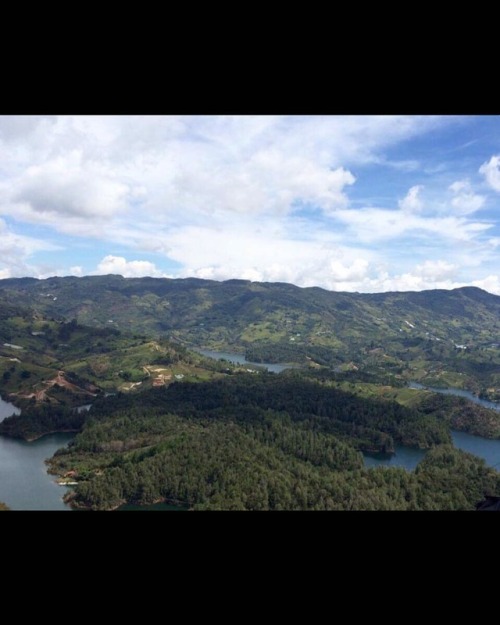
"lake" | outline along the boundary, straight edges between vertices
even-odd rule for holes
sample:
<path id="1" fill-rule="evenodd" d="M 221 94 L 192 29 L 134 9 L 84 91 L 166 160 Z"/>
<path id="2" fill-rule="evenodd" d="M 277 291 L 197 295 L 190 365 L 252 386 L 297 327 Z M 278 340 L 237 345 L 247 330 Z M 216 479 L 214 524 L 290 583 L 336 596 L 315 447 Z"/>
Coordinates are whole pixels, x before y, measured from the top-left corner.
<path id="1" fill-rule="evenodd" d="M 264 363 L 266 362 L 259 363 L 247 361 L 244 355 L 230 352 L 223 352 L 200 349 L 193 350 L 207 357 L 217 360 L 223 359 L 235 364 L 244 364 L 267 369 L 269 371 L 277 373 L 289 368 L 296 368 L 298 365 L 294 365 L 282 363 Z"/>
<path id="2" fill-rule="evenodd" d="M 488 439 L 460 432 L 452 431 L 452 439 L 455 447 L 474 454 L 484 459 L 489 466 L 500 468 L 500 440 Z M 378 454 L 372 455 L 364 454 L 364 462 L 366 467 L 387 466 L 395 466 L 402 467 L 409 471 L 414 470 L 417 465 L 424 457 L 427 451 L 395 444 L 395 455 Z M 237 364 L 245 364 L 264 367 L 270 371 L 279 372 L 295 366 L 281 363 L 277 364 L 269 363 L 255 363 L 247 361 L 244 355 L 227 352 L 197 349 L 201 354 L 214 359 L 224 359 Z M 500 404 L 481 399 L 468 391 L 453 388 L 443 389 L 426 387 L 416 382 L 410 382 L 408 387 L 418 389 L 425 389 L 436 392 L 464 397 L 480 405 L 496 410 L 500 410 Z"/>
<path id="3" fill-rule="evenodd" d="M 6 418 L 14 414 L 20 414 L 21 410 L 10 403 L 6 402 L 0 398 L 0 421 L 2 421 Z"/>
<path id="4" fill-rule="evenodd" d="M 44 460 L 51 457 L 56 450 L 66 445 L 75 435 L 70 433 L 58 433 L 48 435 L 29 443 L 24 441 L 0 436 L 0 499 L 13 510 L 71 510 L 62 499 L 68 487 L 59 486 L 55 481 L 55 477 L 48 474 Z M 456 431 L 452 431 L 453 444 L 458 448 L 483 458 L 489 466 L 500 469 L 500 440 L 487 439 Z M 410 471 L 415 469 L 427 451 L 396 445 L 394 455 L 364 455 L 365 467 L 388 466 L 398 466 Z M 292 365 L 269 363 L 249 363 L 243 355 L 206 350 L 199 350 L 203 355 L 213 358 L 223 358 L 232 362 L 267 367 L 270 371 L 279 372 Z M 476 403 L 499 410 L 498 404 L 493 404 L 459 389 L 428 389 L 447 394 L 455 394 L 466 397 Z M 14 413 L 19 414 L 19 409 L 0 398 L 0 421 Z M 159 510 L 176 510 L 175 506 L 160 504 L 152 508 Z M 142 508 L 132 506 L 124 508 L 130 510 Z M 413 388 L 420 388 L 415 382 Z M 87 405 L 80 409 L 89 409 Z"/>
<path id="5" fill-rule="evenodd" d="M 451 430 L 453 444 L 457 448 L 475 455 L 484 459 L 487 465 L 500 471 L 500 440 L 494 439 L 489 439 L 465 433 Z M 409 471 L 414 470 L 419 462 L 423 459 L 427 451 L 403 446 L 401 445 L 395 445 L 395 455 L 376 454 L 372 455 L 364 454 L 364 463 L 367 468 L 382 466 L 402 467 Z"/>
<path id="6" fill-rule="evenodd" d="M 414 470 L 419 462 L 422 460 L 427 452 L 428 451 L 399 445 L 395 445 L 395 455 L 381 454 L 364 454 L 364 461 L 365 467 L 370 468 L 379 466 L 402 467 L 409 471 Z"/>
<path id="7" fill-rule="evenodd" d="M 476 455 L 484 459 L 487 464 L 497 470 L 500 470 L 500 440 L 491 439 L 487 439 L 462 432 L 452 431 L 452 437 L 454 445 L 458 448 Z"/>
<path id="8" fill-rule="evenodd" d="M 0 436 L 0 501 L 4 502 L 11 510 L 71 510 L 62 499 L 68 487 L 60 486 L 55 482 L 55 476 L 48 475 L 45 459 L 50 458 L 56 450 L 64 446 L 73 438 L 74 434 L 64 433 L 57 433 L 48 435 L 29 443 L 25 441 Z M 0 421 L 14 413 L 19 414 L 20 410 L 0 398 Z"/>
<path id="9" fill-rule="evenodd" d="M 500 471 L 500 439 L 490 439 L 452 430 L 451 433 L 454 446 L 464 451 L 472 453 L 484 459 L 487 464 Z M 412 471 L 426 454 L 426 450 L 421 450 L 395 445 L 395 454 L 391 456 L 379 454 L 375 455 L 364 455 L 365 467 L 388 466 L 399 466 Z M 417 389 L 424 389 L 444 394 L 464 397 L 477 404 L 499 411 L 500 405 L 480 398 L 465 390 L 452 388 L 443 389 L 428 387 L 412 381 L 408 386 Z"/>

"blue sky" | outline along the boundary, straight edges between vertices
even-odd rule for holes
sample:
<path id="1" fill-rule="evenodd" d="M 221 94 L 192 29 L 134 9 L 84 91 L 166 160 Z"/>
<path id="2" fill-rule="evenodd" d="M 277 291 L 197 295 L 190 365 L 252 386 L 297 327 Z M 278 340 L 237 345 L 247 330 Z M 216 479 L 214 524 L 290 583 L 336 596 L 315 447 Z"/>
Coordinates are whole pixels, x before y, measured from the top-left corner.
<path id="1" fill-rule="evenodd" d="M 477 286 L 500 295 L 500 117 L 496 116 L 185 116 L 0 116 L 0 277 L 106 274 L 117 273 L 125 276 L 188 277 L 280 281 L 335 290 L 369 292 Z"/>

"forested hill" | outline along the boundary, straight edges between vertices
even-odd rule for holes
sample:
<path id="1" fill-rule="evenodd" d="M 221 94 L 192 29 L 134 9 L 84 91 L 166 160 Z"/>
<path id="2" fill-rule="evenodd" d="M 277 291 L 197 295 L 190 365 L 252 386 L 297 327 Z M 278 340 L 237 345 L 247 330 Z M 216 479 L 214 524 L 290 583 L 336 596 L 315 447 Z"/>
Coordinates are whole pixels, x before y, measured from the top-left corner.
<path id="1" fill-rule="evenodd" d="M 152 389 L 140 395 L 103 398 L 96 401 L 83 428 L 69 448 L 60 450 L 50 462 L 53 471 L 78 483 L 68 497 L 75 506 L 96 509 L 113 509 L 126 502 L 144 504 L 166 501 L 196 509 L 285 510 L 406 509 L 473 509 L 485 492 L 496 493 L 500 487 L 500 474 L 486 466 L 483 460 L 452 448 L 445 422 L 433 414 L 422 414 L 389 401 L 364 400 L 351 394 L 319 385 L 294 372 L 278 376 L 271 374 L 229 376 L 221 380 L 197 384 L 175 383 L 167 388 Z M 400 468 L 364 469 L 360 449 L 390 449 L 395 441 L 422 447 L 434 446 L 414 473 Z"/>
<path id="2" fill-rule="evenodd" d="M 189 346 L 245 352 L 249 359 L 257 361 L 283 361 L 332 366 L 353 366 L 388 372 L 434 385 L 468 388 L 493 398 L 500 387 L 500 297 L 474 287 L 445 290 L 367 294 L 332 292 L 319 288 L 304 288 L 282 283 L 262 283 L 239 280 L 220 282 L 190 278 L 183 279 L 125 278 L 115 275 L 101 276 L 51 278 L 44 280 L 29 278 L 0 280 L 0 303 L 30 306 L 44 315 L 76 320 L 81 324 L 141 333 L 151 337 L 168 336 Z"/>

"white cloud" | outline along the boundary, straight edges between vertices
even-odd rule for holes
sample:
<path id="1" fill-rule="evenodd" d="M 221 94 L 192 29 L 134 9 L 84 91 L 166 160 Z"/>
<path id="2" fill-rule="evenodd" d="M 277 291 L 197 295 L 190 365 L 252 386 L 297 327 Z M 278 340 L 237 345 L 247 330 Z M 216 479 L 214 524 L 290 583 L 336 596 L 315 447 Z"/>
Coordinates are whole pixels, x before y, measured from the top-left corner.
<path id="1" fill-rule="evenodd" d="M 463 217 L 427 217 L 399 211 L 375 208 L 363 208 L 355 211 L 351 210 L 338 210 L 335 217 L 348 226 L 351 236 L 360 242 L 371 243 L 408 236 L 412 239 L 423 239 L 463 241 L 470 241 L 474 239 L 481 233 L 491 228 L 493 224 L 478 222 L 472 222 Z"/>
<path id="2" fill-rule="evenodd" d="M 478 210 L 482 207 L 485 201 L 485 197 L 474 193 L 469 180 L 468 179 L 464 179 L 455 182 L 449 186 L 449 190 L 454 194 L 451 204 L 458 213 L 464 215 L 476 212 Z"/>
<path id="3" fill-rule="evenodd" d="M 223 229 L 215 227 L 190 227 L 180 229 L 169 236 L 170 256 L 184 268 L 178 273 L 182 277 L 195 276 L 201 278 L 223 280 L 238 277 L 255 281 L 290 282 L 302 286 L 318 285 L 335 290 L 340 282 L 361 279 L 367 274 L 370 264 L 374 259 L 370 251 L 341 245 L 338 241 L 339 237 L 323 232 L 320 237 L 314 233 L 300 232 L 300 229 L 285 229 L 277 220 L 263 220 L 258 226 L 246 220 L 245 227 L 230 225 Z"/>
<path id="4" fill-rule="evenodd" d="M 457 194 L 463 191 L 468 191 L 470 188 L 470 182 L 467 180 L 459 180 L 461 181 L 456 181 L 449 186 L 449 188 L 452 192 Z"/>
<path id="5" fill-rule="evenodd" d="M 24 217 L 29 220 L 30 212 L 46 217 L 49 222 L 56 220 L 75 217 L 96 219 L 107 218 L 126 208 L 124 200 L 128 190 L 127 185 L 117 181 L 111 173 L 101 164 L 83 161 L 81 152 L 76 149 L 69 153 L 42 164 L 28 167 L 17 182 L 17 190 L 12 198 L 12 202 L 25 207 Z"/>
<path id="6" fill-rule="evenodd" d="M 28 236 L 16 234 L 11 229 L 4 220 L 0 219 L 0 274 L 3 278 L 10 277 L 20 277 L 34 274 L 34 269 L 29 263 L 32 256 L 38 252 L 55 251 L 61 248 L 47 241 Z"/>
<path id="7" fill-rule="evenodd" d="M 156 268 L 155 264 L 151 262 L 142 260 L 127 261 L 124 257 L 108 255 L 100 261 L 94 274 L 117 274 L 126 277 L 171 277 Z"/>
<path id="8" fill-rule="evenodd" d="M 500 295 L 500 279 L 498 275 L 491 275 L 479 280 L 475 280 L 471 282 L 472 286 L 476 286 L 496 295 Z"/>
<path id="9" fill-rule="evenodd" d="M 443 260 L 431 261 L 432 260 L 427 260 L 420 265 L 416 265 L 416 273 L 423 278 L 434 280 L 441 280 L 448 279 L 455 276 L 458 266 Z"/>
<path id="10" fill-rule="evenodd" d="M 417 213 L 422 210 L 423 204 L 419 196 L 419 194 L 423 188 L 421 185 L 417 185 L 411 187 L 403 200 L 399 200 L 398 204 L 401 210 L 407 213 Z"/>
<path id="11" fill-rule="evenodd" d="M 400 160 L 393 159 L 390 147 L 448 124 L 457 124 L 456 119 L 380 116 L 328 117 L 222 116 L 218 117 L 64 116 L 12 118 L 0 117 L 0 214 L 8 215 L 18 231 L 30 223 L 37 235 L 56 232 L 85 240 L 81 249 L 99 250 L 97 273 L 163 276 L 158 261 L 126 260 L 152 254 L 167 257 L 181 266 L 177 274 L 220 279 L 242 277 L 253 280 L 285 281 L 307 286 L 317 285 L 338 290 L 364 290 L 455 283 L 464 267 L 489 265 L 483 275 L 493 274 L 497 235 L 490 222 L 475 220 L 469 216 L 484 206 L 485 198 L 474 193 L 467 178 L 449 184 L 447 164 L 413 160 L 411 151 L 398 150 Z M 0 251 L 0 271 L 18 275 L 81 275 L 89 260 L 76 254 L 63 266 L 62 255 L 31 266 L 35 253 L 44 249 L 40 239 L 18 238 L 10 230 Z M 374 175 L 373 167 L 384 167 L 389 179 L 407 180 L 411 171 L 420 171 L 418 180 L 425 180 L 425 203 L 422 199 L 423 185 L 413 185 L 399 202 L 400 210 L 359 207 L 363 176 Z M 479 170 L 487 177 L 499 177 L 500 157 L 494 157 Z M 394 193 L 377 187 L 373 196 L 394 205 Z M 111 249 L 128 250 L 123 256 L 110 255 Z M 428 182 L 432 167 L 438 182 Z"/>
<path id="12" fill-rule="evenodd" d="M 482 164 L 479 170 L 480 173 L 485 177 L 487 182 L 491 188 L 500 193 L 500 155 L 493 155 L 489 161 Z"/>
<path id="13" fill-rule="evenodd" d="M 355 177 L 345 165 L 378 161 L 382 148 L 444 123 L 441 119 L 429 117 L 274 117 L 270 116 L 210 117 L 107 117 L 64 116 L 44 118 L 0 118 L 0 169 L 8 174 L 9 182 L 0 195 L 0 209 L 30 223 L 45 223 L 62 232 L 77 231 L 86 236 L 99 236 L 85 218 L 123 218 L 130 228 L 135 210 L 153 223 L 176 223 L 180 220 L 195 219 L 215 213 L 286 214 L 298 202 L 314 203 L 328 214 L 348 204 L 344 188 L 353 184 Z"/>
<path id="14" fill-rule="evenodd" d="M 184 273 L 186 277 L 191 276 L 205 279 L 222 280 L 237 278 L 261 282 L 283 282 L 292 283 L 304 287 L 319 286 L 331 290 L 356 290 L 348 288 L 350 284 L 356 284 L 364 279 L 369 269 L 368 260 L 360 258 L 350 262 L 343 263 L 337 260 L 324 257 L 300 266 L 278 262 L 268 266 L 252 267 L 242 267 L 235 265 L 228 266 L 219 264 L 190 270 Z"/>

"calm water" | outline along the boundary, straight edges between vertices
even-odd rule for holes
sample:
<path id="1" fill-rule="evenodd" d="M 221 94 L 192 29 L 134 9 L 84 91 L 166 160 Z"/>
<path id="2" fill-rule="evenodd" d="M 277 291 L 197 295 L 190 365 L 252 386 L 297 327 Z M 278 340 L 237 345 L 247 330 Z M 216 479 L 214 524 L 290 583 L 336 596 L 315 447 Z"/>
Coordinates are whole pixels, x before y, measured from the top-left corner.
<path id="1" fill-rule="evenodd" d="M 48 475 L 44 460 L 51 457 L 56 450 L 66 445 L 75 435 L 70 433 L 49 434 L 31 443 L 0 436 L 0 500 L 6 503 L 12 510 L 71 510 L 62 500 L 67 488 L 55 484 L 55 476 Z M 460 432 L 452 431 L 453 444 L 458 448 L 483 458 L 488 465 L 500 470 L 500 440 L 492 440 Z M 388 466 L 400 466 L 413 471 L 427 451 L 396 445 L 394 455 L 364 455 L 365 467 Z M 289 365 L 269 363 L 249 363 L 243 355 L 205 350 L 198 350 L 204 355 L 216 359 L 223 358 L 232 362 L 267 367 L 270 371 L 279 372 L 291 366 Z M 477 397 L 468 392 L 457 389 L 428 389 L 438 392 L 462 396 L 487 407 L 500 410 L 500 406 Z M 19 414 L 20 410 L 0 398 L 0 421 L 14 413 Z M 158 504 L 150 508 L 157 510 L 174 510 L 179 508 L 165 504 Z M 129 510 L 144 508 L 132 506 L 123 507 Z M 416 383 L 411 383 L 412 388 L 422 388 Z"/>
<path id="2" fill-rule="evenodd" d="M 500 469 L 500 440 L 494 440 L 452 431 L 452 438 L 454 445 L 458 448 L 472 453 L 484 459 L 488 465 Z M 386 466 L 395 466 L 402 467 L 409 471 L 414 470 L 417 465 L 424 457 L 427 451 L 404 446 L 395 445 L 395 455 L 364 455 L 364 462 L 366 467 Z M 246 364 L 265 367 L 270 371 L 279 372 L 287 368 L 293 367 L 293 365 L 265 363 L 249 363 L 243 355 L 226 352 L 222 352 L 199 349 L 198 352 L 208 357 L 216 359 L 224 359 L 237 364 Z M 500 411 L 500 405 L 477 397 L 468 391 L 453 388 L 441 389 L 427 387 L 415 382 L 411 382 L 408 387 L 419 389 L 427 388 L 432 391 L 464 397 L 480 405 Z"/>
<path id="3" fill-rule="evenodd" d="M 73 438 L 74 434 L 62 433 L 48 435 L 30 443 L 20 440 L 0 436 L 0 501 L 4 502 L 13 510 L 67 510 L 71 509 L 61 500 L 67 489 L 55 483 L 55 477 L 48 474 L 44 460 L 51 457 L 56 450 L 64 446 Z M 0 398 L 0 421 L 14 413 L 19 414 L 20 410 Z"/>
<path id="4" fill-rule="evenodd" d="M 12 404 L 4 401 L 0 397 L 0 421 L 3 421 L 7 417 L 11 416 L 13 414 L 20 414 L 20 409 L 16 407 Z"/>
<path id="5" fill-rule="evenodd" d="M 462 389 L 450 388 L 440 388 L 428 387 L 416 382 L 410 382 L 408 385 L 409 388 L 419 389 L 423 389 L 447 395 L 454 395 L 467 398 L 475 403 L 494 410 L 500 411 L 500 404 L 486 400 L 480 398 L 468 391 Z"/>
<path id="6" fill-rule="evenodd" d="M 207 357 L 212 358 L 217 360 L 224 359 L 235 364 L 247 364 L 252 366 L 265 368 L 269 371 L 278 373 L 286 369 L 297 367 L 293 365 L 281 363 L 258 363 L 247 361 L 244 355 L 228 352 L 222 352 L 209 350 L 197 349 L 195 351 Z"/>
<path id="7" fill-rule="evenodd" d="M 474 454 L 484 459 L 488 465 L 500 471 L 500 440 L 487 439 L 462 432 L 452 431 L 452 437 L 455 447 Z"/>
<path id="8" fill-rule="evenodd" d="M 395 449 L 396 453 L 393 455 L 379 454 L 369 455 L 364 453 L 364 465 L 369 468 L 379 466 L 402 467 L 409 471 L 414 470 L 417 465 L 424 457 L 427 451 L 399 445 L 395 445 Z"/>
<path id="9" fill-rule="evenodd" d="M 486 464 L 500 471 L 500 440 L 488 439 L 457 431 L 451 431 L 454 447 L 473 454 L 484 459 Z M 417 465 L 424 457 L 427 450 L 419 450 L 408 447 L 395 445 L 396 454 L 391 456 L 381 454 L 375 455 L 364 455 L 364 462 L 366 467 L 387 466 L 395 466 L 402 467 L 410 471 L 415 469 Z"/>
<path id="10" fill-rule="evenodd" d="M 48 435 L 29 443 L 20 440 L 0 437 L 0 500 L 7 504 L 12 510 L 70 510 L 62 499 L 68 487 L 59 486 L 55 481 L 55 477 L 48 474 L 44 460 L 51 457 L 56 450 L 66 445 L 73 438 L 72 434 L 61 433 Z"/>
<path id="11" fill-rule="evenodd" d="M 451 431 L 453 443 L 457 448 L 474 454 L 484 459 L 487 464 L 500 471 L 500 440 L 488 439 L 457 431 Z M 425 455 L 426 451 L 402 446 L 395 446 L 396 454 L 392 456 L 378 455 L 370 456 L 364 455 L 365 466 L 369 467 L 382 466 L 400 466 L 412 471 Z M 415 382 L 411 382 L 408 387 L 418 389 L 425 389 L 439 393 L 464 397 L 477 404 L 499 411 L 500 404 L 481 399 L 468 391 L 452 388 L 442 389 L 427 387 Z"/>

